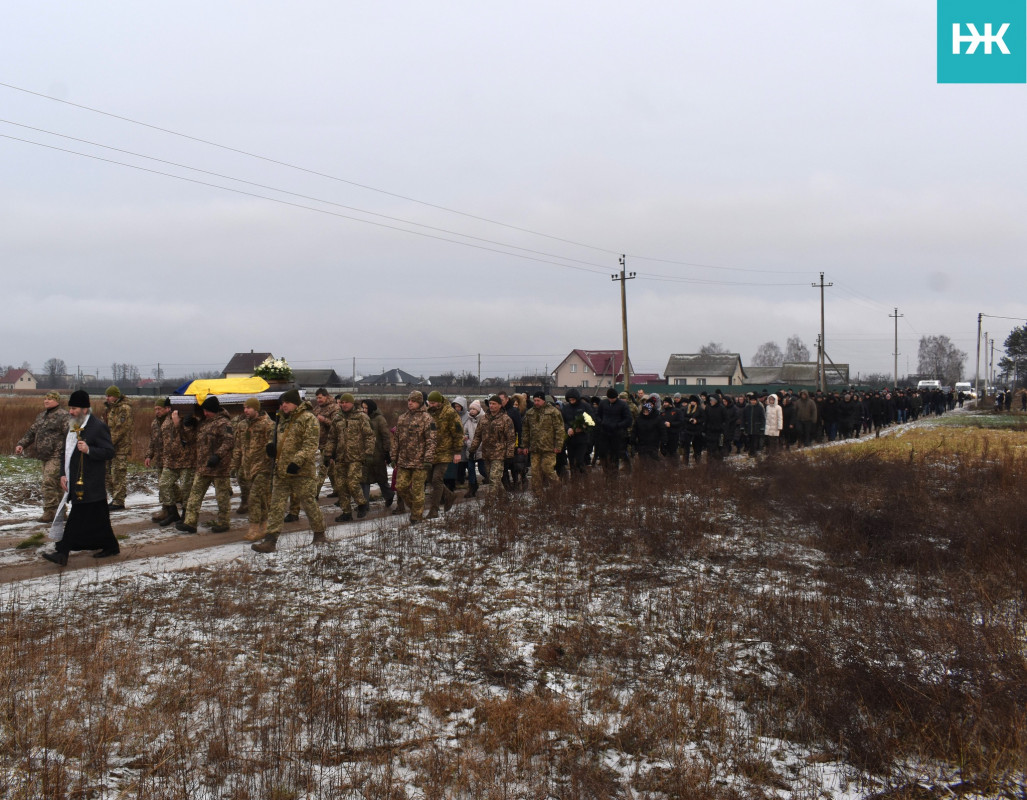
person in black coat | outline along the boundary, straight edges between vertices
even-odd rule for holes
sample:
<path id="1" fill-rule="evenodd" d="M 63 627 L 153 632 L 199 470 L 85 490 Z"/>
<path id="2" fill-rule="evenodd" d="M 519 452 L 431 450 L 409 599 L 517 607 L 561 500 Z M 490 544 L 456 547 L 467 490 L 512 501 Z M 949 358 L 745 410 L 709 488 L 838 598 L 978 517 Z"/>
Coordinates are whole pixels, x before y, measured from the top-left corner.
<path id="1" fill-rule="evenodd" d="M 597 412 L 596 454 L 598 458 L 604 460 L 607 469 L 614 470 L 618 467 L 620 460 L 624 460 L 629 470 L 631 463 L 627 456 L 627 437 L 634 420 L 626 402 L 618 398 L 615 388 L 609 388 L 605 399 L 600 402 Z"/>
<path id="2" fill-rule="evenodd" d="M 745 438 L 747 452 L 750 458 L 754 458 L 761 449 L 766 427 L 766 417 L 765 410 L 758 397 L 754 394 L 749 394 L 747 403 L 742 410 L 742 427 Z"/>
<path id="3" fill-rule="evenodd" d="M 652 402 L 647 401 L 642 404 L 641 411 L 633 426 L 631 434 L 631 441 L 638 453 L 641 462 L 658 461 L 660 444 L 664 433 L 664 426 L 660 418 L 655 412 Z"/>
<path id="4" fill-rule="evenodd" d="M 61 463 L 61 487 L 68 495 L 71 507 L 64 529 L 63 537 L 56 543 L 54 552 L 43 552 L 43 558 L 62 566 L 67 564 L 69 552 L 76 550 L 99 550 L 93 557 L 102 558 L 116 555 L 121 551 L 111 526 L 106 493 L 106 463 L 114 458 L 115 452 L 108 426 L 90 413 L 90 401 L 86 392 L 79 390 L 72 393 L 69 402 L 70 426 L 64 454 Z"/>
<path id="5" fill-rule="evenodd" d="M 569 388 L 565 396 L 566 403 L 560 408 L 567 434 L 567 438 L 565 443 L 568 463 L 573 472 L 583 473 L 589 462 L 589 455 L 592 449 L 592 427 L 578 429 L 576 425 L 580 415 L 586 414 L 591 418 L 595 413 L 594 409 L 588 401 L 582 398 L 578 388 Z"/>
<path id="6" fill-rule="evenodd" d="M 662 410 L 659 416 L 663 428 L 661 446 L 661 454 L 665 456 L 676 460 L 677 456 L 680 436 L 684 425 L 684 415 L 682 410 L 675 405 L 671 397 L 664 397 L 662 401 Z"/>
<path id="7" fill-rule="evenodd" d="M 705 443 L 711 457 L 716 458 L 722 458 L 725 454 L 725 443 L 724 436 L 727 417 L 727 409 L 725 404 L 721 402 L 720 397 L 715 394 L 709 398 L 709 404 L 705 411 L 704 419 L 705 423 Z M 727 446 L 730 449 L 730 442 L 726 442 Z"/>

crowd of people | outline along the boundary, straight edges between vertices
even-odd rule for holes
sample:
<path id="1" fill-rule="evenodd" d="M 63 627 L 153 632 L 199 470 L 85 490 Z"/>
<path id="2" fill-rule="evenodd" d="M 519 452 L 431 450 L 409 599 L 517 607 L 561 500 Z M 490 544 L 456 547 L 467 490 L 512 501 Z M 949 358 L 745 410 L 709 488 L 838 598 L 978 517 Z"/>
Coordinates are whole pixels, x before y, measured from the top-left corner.
<path id="1" fill-rule="evenodd" d="M 375 484 L 384 506 L 416 523 L 450 510 L 461 487 L 473 498 L 482 486 L 496 494 L 531 487 L 534 491 L 598 467 L 609 475 L 657 464 L 688 464 L 732 456 L 771 457 L 776 451 L 878 433 L 888 426 L 946 412 L 963 403 L 965 396 L 938 389 L 749 392 L 658 395 L 607 390 L 605 397 L 585 396 L 572 387 L 561 400 L 540 391 L 531 396 L 503 392 L 469 402 L 463 395 L 447 399 L 440 391 L 410 393 L 395 425 L 390 425 L 372 398 L 359 401 L 349 392 L 334 396 L 321 387 L 309 403 L 295 388 L 281 394 L 274 419 L 255 397 L 245 400 L 242 415 L 232 418 L 214 394 L 194 406 L 174 407 L 168 397 L 156 405 L 144 465 L 157 470 L 160 507 L 152 521 L 183 533 L 196 534 L 201 503 L 212 485 L 218 510 L 209 526 L 213 532 L 228 532 L 233 476 L 242 496 L 237 512 L 248 516 L 247 538 L 256 552 L 273 552 L 284 524 L 307 515 L 315 544 L 324 542 L 326 523 L 318 499 L 327 481 L 340 509 L 336 523 L 366 517 Z M 110 531 L 109 512 L 125 509 L 127 464 L 131 451 L 134 412 L 115 385 L 106 391 L 103 419 L 90 421 L 86 392 L 74 392 L 69 412 L 61 408 L 58 392 L 46 394 L 43 411 L 15 449 L 19 455 L 31 445 L 43 463 L 43 522 L 54 523 L 64 503 L 94 504 L 88 518 L 104 535 L 76 538 L 77 522 L 57 545 L 57 563 L 66 563 L 67 552 L 101 543 L 99 556 L 117 555 L 118 546 Z M 89 477 L 88 501 L 67 490 L 76 451 L 80 454 L 76 478 Z M 92 442 L 83 441 L 82 430 L 90 431 Z"/>

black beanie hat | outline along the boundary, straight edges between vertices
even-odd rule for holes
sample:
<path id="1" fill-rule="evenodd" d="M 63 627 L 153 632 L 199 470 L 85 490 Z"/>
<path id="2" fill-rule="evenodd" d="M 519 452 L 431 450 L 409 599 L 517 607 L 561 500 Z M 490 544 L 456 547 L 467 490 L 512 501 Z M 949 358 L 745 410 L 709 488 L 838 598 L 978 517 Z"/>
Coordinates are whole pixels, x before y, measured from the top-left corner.
<path id="1" fill-rule="evenodd" d="M 615 388 L 612 387 L 607 390 L 606 394 L 607 398 L 612 400 L 617 398 L 618 394 Z"/>
<path id="2" fill-rule="evenodd" d="M 536 398 L 545 400 L 546 396 L 544 392 L 542 391 L 537 391 L 532 395 L 534 400 Z"/>
<path id="3" fill-rule="evenodd" d="M 216 395 L 208 395 L 202 403 L 202 407 L 204 411 L 209 411 L 213 413 L 218 413 L 221 409 L 220 401 Z"/>
<path id="4" fill-rule="evenodd" d="M 290 389 L 290 390 L 283 392 L 279 399 L 282 402 L 287 402 L 299 405 L 302 401 L 299 391 L 296 389 Z"/>
<path id="5" fill-rule="evenodd" d="M 83 390 L 75 390 L 70 396 L 68 406 L 74 408 L 90 408 L 90 400 L 88 394 Z"/>

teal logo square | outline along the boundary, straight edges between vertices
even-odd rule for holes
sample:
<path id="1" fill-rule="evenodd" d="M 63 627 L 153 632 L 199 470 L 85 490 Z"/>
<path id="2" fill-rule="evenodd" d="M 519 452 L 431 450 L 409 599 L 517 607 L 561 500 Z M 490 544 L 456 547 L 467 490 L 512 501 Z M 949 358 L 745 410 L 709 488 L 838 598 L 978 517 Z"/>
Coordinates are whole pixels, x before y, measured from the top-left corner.
<path id="1" fill-rule="evenodd" d="M 1027 0 L 937 0 L 937 83 L 1027 83 Z"/>

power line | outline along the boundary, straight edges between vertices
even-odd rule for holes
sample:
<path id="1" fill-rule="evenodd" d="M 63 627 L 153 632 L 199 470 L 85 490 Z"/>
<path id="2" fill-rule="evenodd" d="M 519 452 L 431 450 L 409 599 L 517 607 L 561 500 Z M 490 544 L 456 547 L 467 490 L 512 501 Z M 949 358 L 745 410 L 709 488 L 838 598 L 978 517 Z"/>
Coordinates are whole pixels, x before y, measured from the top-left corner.
<path id="1" fill-rule="evenodd" d="M 0 138 L 7 139 L 98 161 L 117 165 L 186 182 L 231 192 L 284 205 L 418 236 L 513 257 L 596 274 L 608 274 L 608 271 L 572 265 L 484 246 L 467 242 L 463 242 L 432 234 L 408 229 L 356 217 L 260 194 L 145 167 L 29 140 L 0 133 Z"/>
<path id="2" fill-rule="evenodd" d="M 350 180 L 274 158 L 216 142 L 86 105 L 73 102 L 0 81 L 0 86 L 13 90 L 170 135 L 226 151 L 380 194 L 500 227 L 612 255 L 620 255 L 619 251 L 597 246 L 507 223 Z M 762 273 L 801 274 L 801 271 L 766 270 L 749 268 L 727 267 L 630 254 L 632 258 L 649 261 L 718 270 Z M 753 283 L 747 285 L 789 285 L 793 284 Z M 657 275 L 657 278 L 673 279 L 673 277 Z M 467 236 L 459 233 L 453 235 Z"/>
<path id="3" fill-rule="evenodd" d="M 247 185 L 296 197 L 408 225 L 412 225 L 434 231 L 462 237 L 481 242 L 519 250 L 551 258 L 555 258 L 604 269 L 603 265 L 546 252 L 450 230 L 343 204 L 304 194 L 223 174 L 152 156 L 147 155 L 60 133 L 0 118 L 2 123 L 136 157 Z"/>
<path id="4" fill-rule="evenodd" d="M 75 103 L 7 83 L 0 82 L 0 86 L 105 116 L 220 149 L 352 186 L 479 221 L 589 249 L 613 255 L 619 255 L 618 251 L 602 248 L 498 221 L 357 182 L 335 176 L 312 169 L 215 142 L 81 104 Z"/>

